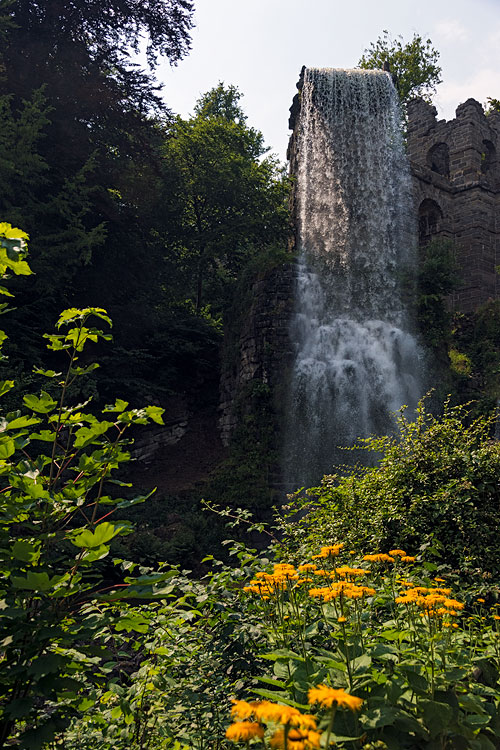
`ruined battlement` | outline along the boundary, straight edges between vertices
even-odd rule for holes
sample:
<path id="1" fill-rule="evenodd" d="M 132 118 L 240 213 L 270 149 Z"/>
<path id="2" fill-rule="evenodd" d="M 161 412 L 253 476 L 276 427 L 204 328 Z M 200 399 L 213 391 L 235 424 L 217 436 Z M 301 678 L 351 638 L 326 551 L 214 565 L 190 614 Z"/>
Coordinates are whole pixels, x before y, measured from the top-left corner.
<path id="1" fill-rule="evenodd" d="M 407 149 L 412 171 L 415 198 L 419 222 L 419 242 L 424 247 L 433 237 L 444 237 L 453 240 L 461 273 L 461 285 L 453 297 L 452 304 L 457 309 L 467 313 L 489 299 L 500 297 L 500 279 L 495 269 L 500 260 L 500 160 L 498 154 L 500 147 L 500 113 L 485 114 L 480 103 L 471 98 L 457 107 L 455 120 L 437 120 L 436 108 L 421 99 L 414 99 L 408 105 L 408 132 Z"/>

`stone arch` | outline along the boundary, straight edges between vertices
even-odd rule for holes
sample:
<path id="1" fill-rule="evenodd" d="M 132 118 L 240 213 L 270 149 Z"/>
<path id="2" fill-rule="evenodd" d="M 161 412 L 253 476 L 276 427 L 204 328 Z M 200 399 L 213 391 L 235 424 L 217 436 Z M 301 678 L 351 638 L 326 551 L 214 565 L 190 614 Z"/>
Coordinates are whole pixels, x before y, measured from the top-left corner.
<path id="1" fill-rule="evenodd" d="M 485 174 L 494 170 L 497 162 L 496 151 L 494 144 L 490 141 L 485 139 L 482 143 L 481 166 L 481 172 Z"/>
<path id="2" fill-rule="evenodd" d="M 443 217 L 443 213 L 438 203 L 431 199 L 426 198 L 421 202 L 418 210 L 419 228 L 419 244 L 424 245 L 428 244 L 432 238 L 439 230 Z"/>
<path id="3" fill-rule="evenodd" d="M 434 144 L 429 150 L 427 154 L 427 166 L 433 171 L 448 178 L 450 173 L 449 164 L 450 164 L 449 153 L 449 148 L 447 144 L 441 141 L 440 143 Z"/>

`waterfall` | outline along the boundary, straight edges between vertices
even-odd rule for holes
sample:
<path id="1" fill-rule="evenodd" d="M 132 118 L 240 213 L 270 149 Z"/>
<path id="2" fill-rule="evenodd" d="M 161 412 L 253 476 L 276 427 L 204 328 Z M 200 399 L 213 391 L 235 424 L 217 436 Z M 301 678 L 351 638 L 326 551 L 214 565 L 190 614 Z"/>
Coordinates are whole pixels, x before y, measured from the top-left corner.
<path id="1" fill-rule="evenodd" d="M 315 484 L 338 463 L 348 463 L 345 451 L 339 452 L 339 446 L 353 446 L 358 438 L 394 430 L 394 413 L 404 404 L 414 407 L 421 394 L 420 380 L 421 358 L 404 295 L 416 267 L 416 232 L 409 168 L 404 151 L 399 103 L 390 75 L 381 71 L 372 71 L 311 68 L 305 71 L 296 144 L 295 204 L 298 257 L 295 307 L 290 334 L 295 347 L 295 359 L 291 375 L 285 445 L 285 480 L 289 489 Z"/>

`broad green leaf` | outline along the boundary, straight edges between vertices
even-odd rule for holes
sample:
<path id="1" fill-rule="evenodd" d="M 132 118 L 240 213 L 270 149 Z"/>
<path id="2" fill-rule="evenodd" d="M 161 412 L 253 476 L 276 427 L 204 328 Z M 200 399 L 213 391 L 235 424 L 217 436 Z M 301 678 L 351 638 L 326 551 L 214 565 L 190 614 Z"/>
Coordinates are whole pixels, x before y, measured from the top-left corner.
<path id="1" fill-rule="evenodd" d="M 62 375 L 62 373 L 61 372 L 57 372 L 53 370 L 45 370 L 37 367 L 33 367 L 33 372 L 36 374 L 44 376 L 50 378 L 58 377 Z"/>
<path id="2" fill-rule="evenodd" d="M 398 710 L 391 706 L 382 706 L 380 707 L 370 709 L 360 717 L 360 720 L 365 727 L 370 729 L 374 729 L 393 724 L 398 714 Z"/>
<path id="3" fill-rule="evenodd" d="M 163 408 L 155 406 L 146 406 L 145 409 L 146 415 L 154 422 L 160 425 L 164 425 L 164 422 L 162 416 L 164 412 Z"/>
<path id="4" fill-rule="evenodd" d="M 4 437 L 0 438 L 0 460 L 5 460 L 11 457 L 15 452 L 16 448 L 14 440 Z"/>
<path id="5" fill-rule="evenodd" d="M 74 545 L 88 549 L 97 548 L 114 538 L 120 532 L 120 528 L 115 526 L 108 522 L 103 522 L 96 527 L 94 532 L 87 530 L 85 530 L 72 539 Z"/>
<path id="6" fill-rule="evenodd" d="M 436 737 L 448 727 L 453 717 L 453 712 L 452 707 L 445 703 L 438 702 L 429 700 L 421 699 L 418 704 L 423 711 L 423 717 L 425 725 L 428 729 L 432 737 Z"/>
<path id="7" fill-rule="evenodd" d="M 150 626 L 150 620 L 139 612 L 129 612 L 116 623 L 115 627 L 117 631 L 124 631 L 129 632 L 133 631 L 135 632 L 146 633 Z"/>
<path id="8" fill-rule="evenodd" d="M 33 394 L 24 395 L 23 400 L 25 405 L 33 411 L 40 413 L 50 413 L 57 406 L 57 402 L 46 392 L 42 390 L 40 398 Z"/>
<path id="9" fill-rule="evenodd" d="M 117 398 L 114 405 L 106 405 L 103 410 L 103 412 L 123 412 L 128 406 L 130 403 L 121 399 Z"/>
<path id="10" fill-rule="evenodd" d="M 99 437 L 105 434 L 113 425 L 113 423 L 105 421 L 101 421 L 88 427 L 84 426 L 75 431 L 75 435 L 74 448 L 80 448 L 89 445 Z"/>
<path id="11" fill-rule="evenodd" d="M 16 429 L 20 429 L 40 423 L 41 419 L 36 417 L 21 416 L 8 423 L 8 430 Z"/>
<path id="12" fill-rule="evenodd" d="M 33 564 L 37 563 L 41 553 L 39 542 L 33 542 L 22 540 L 17 540 L 11 548 L 11 553 L 14 558 L 21 561 Z"/>
<path id="13" fill-rule="evenodd" d="M 48 591 L 54 588 L 65 577 L 60 575 L 54 575 L 51 579 L 47 572 L 38 573 L 30 571 L 28 572 L 26 577 L 12 577 L 12 582 L 15 588 L 22 589 L 44 592 Z"/>

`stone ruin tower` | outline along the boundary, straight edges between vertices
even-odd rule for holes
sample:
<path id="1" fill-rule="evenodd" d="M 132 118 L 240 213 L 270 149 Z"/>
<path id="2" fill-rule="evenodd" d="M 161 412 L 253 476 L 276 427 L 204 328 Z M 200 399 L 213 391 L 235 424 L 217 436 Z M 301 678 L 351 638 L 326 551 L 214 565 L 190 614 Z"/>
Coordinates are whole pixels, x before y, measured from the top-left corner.
<path id="1" fill-rule="evenodd" d="M 495 270 L 500 261 L 500 113 L 494 112 L 486 116 L 481 105 L 471 98 L 456 108 L 456 118 L 450 121 L 436 119 L 436 109 L 421 99 L 414 99 L 408 105 L 408 139 L 407 148 L 413 179 L 416 208 L 418 212 L 420 245 L 424 246 L 435 237 L 449 238 L 455 247 L 461 277 L 460 286 L 451 299 L 452 307 L 465 313 L 473 311 L 478 305 L 500 296 L 500 276 Z"/>

